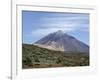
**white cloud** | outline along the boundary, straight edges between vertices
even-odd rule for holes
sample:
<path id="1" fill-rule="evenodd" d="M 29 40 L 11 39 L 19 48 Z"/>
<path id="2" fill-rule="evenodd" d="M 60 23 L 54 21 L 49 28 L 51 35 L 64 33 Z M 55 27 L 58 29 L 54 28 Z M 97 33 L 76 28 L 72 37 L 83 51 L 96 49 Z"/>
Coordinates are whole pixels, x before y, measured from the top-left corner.
<path id="1" fill-rule="evenodd" d="M 88 17 L 80 16 L 79 16 L 68 17 L 68 15 L 66 18 L 66 16 L 62 17 L 46 17 L 41 20 L 46 21 L 53 21 L 51 20 L 56 21 L 56 20 L 59 21 L 66 21 L 79 20 L 84 20 L 88 19 Z"/>
<path id="2" fill-rule="evenodd" d="M 77 30 L 84 31 L 88 31 L 89 25 L 90 24 L 86 21 L 88 21 L 88 17 L 80 16 L 69 17 L 71 16 L 67 17 L 45 17 L 42 19 L 42 23 L 38 24 L 40 23 L 36 24 L 39 25 L 39 29 L 38 27 L 37 29 L 32 31 L 32 35 L 35 36 L 44 36 L 50 33 L 55 32 L 58 30 L 61 30 L 65 32 L 69 32 Z"/>
<path id="3" fill-rule="evenodd" d="M 48 34 L 55 32 L 59 30 L 61 30 L 65 32 L 67 31 L 68 32 L 75 30 L 76 29 L 69 28 L 71 27 L 67 28 L 59 27 L 57 28 L 51 28 L 41 29 L 33 30 L 32 33 L 33 36 L 39 36 L 37 37 L 46 36 Z"/>
<path id="4" fill-rule="evenodd" d="M 55 32 L 59 30 L 61 30 L 65 32 L 70 32 L 78 30 L 80 31 L 84 31 L 88 32 L 88 27 L 89 29 L 88 25 L 85 24 L 85 25 L 80 24 L 72 22 L 73 23 L 69 22 L 71 23 L 61 22 L 60 23 L 56 23 L 50 24 L 48 23 L 44 25 L 49 27 L 42 27 L 35 30 L 32 30 L 32 35 L 35 36 L 41 37 L 42 36 L 46 36 L 48 34 Z"/>

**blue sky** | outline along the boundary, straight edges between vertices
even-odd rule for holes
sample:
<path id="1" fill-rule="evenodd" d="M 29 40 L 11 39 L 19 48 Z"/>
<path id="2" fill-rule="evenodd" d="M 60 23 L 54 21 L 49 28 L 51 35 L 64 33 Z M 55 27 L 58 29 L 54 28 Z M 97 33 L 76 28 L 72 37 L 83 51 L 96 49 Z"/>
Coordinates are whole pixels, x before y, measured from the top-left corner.
<path id="1" fill-rule="evenodd" d="M 59 30 L 61 30 L 65 32 L 65 33 L 73 36 L 79 40 L 89 45 L 89 14 L 85 13 L 69 13 L 53 12 L 47 12 L 31 11 L 22 11 L 22 18 L 23 34 L 23 43 L 27 43 L 31 44 L 35 42 L 45 36 L 49 34 L 50 33 L 55 32 Z"/>

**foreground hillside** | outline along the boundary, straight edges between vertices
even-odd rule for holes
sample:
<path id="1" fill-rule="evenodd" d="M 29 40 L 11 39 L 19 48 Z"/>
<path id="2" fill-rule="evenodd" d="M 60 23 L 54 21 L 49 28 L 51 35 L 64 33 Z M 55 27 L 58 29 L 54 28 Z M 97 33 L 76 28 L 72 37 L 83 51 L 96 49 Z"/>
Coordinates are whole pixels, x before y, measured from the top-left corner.
<path id="1" fill-rule="evenodd" d="M 27 44 L 23 44 L 22 47 L 22 66 L 24 69 L 31 68 L 42 68 L 55 67 L 59 67 L 74 66 L 89 66 L 89 57 L 88 53 L 75 53 L 77 52 L 73 53 L 68 53 L 57 51 L 50 50 L 43 48 L 38 47 L 33 45 Z"/>

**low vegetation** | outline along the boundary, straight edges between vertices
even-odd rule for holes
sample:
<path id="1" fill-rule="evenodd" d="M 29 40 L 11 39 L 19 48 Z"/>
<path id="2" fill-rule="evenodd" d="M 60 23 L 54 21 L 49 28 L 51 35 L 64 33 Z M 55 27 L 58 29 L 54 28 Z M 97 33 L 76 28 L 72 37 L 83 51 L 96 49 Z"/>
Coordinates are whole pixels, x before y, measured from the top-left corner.
<path id="1" fill-rule="evenodd" d="M 22 47 L 22 67 L 23 69 L 34 68 L 46 68 L 50 67 L 48 68 L 53 67 L 61 67 L 76 66 L 89 66 L 89 57 L 88 53 L 80 53 L 74 52 L 76 53 L 70 53 L 72 52 L 68 53 L 59 51 L 48 50 L 48 49 L 38 47 L 33 45 L 27 44 L 23 44 Z"/>

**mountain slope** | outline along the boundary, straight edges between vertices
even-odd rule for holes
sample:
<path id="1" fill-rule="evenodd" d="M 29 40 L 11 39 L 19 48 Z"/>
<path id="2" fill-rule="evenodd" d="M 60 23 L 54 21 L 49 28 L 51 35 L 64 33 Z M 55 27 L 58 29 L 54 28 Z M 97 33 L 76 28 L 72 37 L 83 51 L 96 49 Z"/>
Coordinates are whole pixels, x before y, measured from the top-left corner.
<path id="1" fill-rule="evenodd" d="M 69 35 L 64 33 L 63 31 L 59 30 L 59 31 L 52 33 L 37 41 L 37 43 L 36 41 L 34 45 L 38 45 L 37 46 L 49 49 L 58 51 L 73 52 L 83 52 L 88 53 L 89 51 L 89 46 L 82 42 L 78 40 L 72 36 Z"/>

